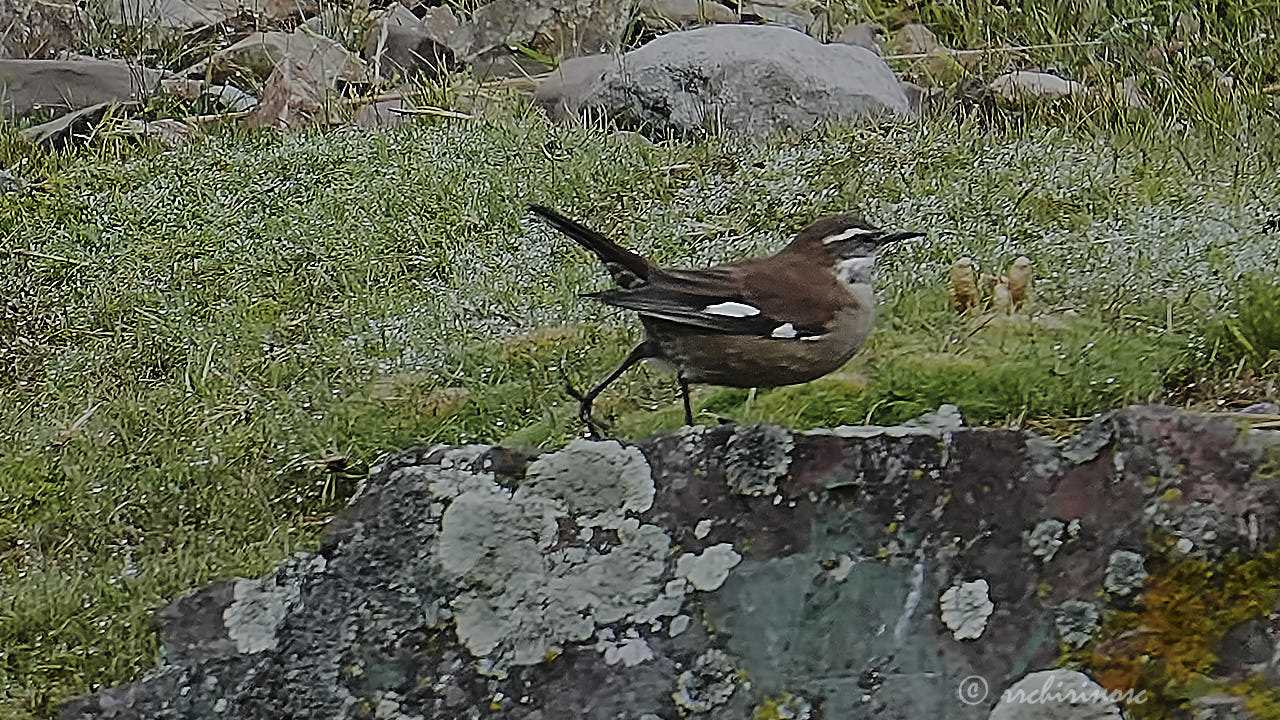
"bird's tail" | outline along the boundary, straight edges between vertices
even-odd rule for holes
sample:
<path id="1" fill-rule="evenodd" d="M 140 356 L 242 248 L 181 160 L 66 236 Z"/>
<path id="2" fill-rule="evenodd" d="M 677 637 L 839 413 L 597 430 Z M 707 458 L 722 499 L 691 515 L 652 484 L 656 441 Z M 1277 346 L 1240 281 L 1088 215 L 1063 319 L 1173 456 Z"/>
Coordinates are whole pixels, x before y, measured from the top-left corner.
<path id="1" fill-rule="evenodd" d="M 553 227 L 567 235 L 579 244 L 594 253 L 601 261 L 612 269 L 628 271 L 639 279 L 647 280 L 651 269 L 650 263 L 642 257 L 620 246 L 609 239 L 548 207 L 534 204 L 528 207 L 529 211 L 539 216 Z"/>

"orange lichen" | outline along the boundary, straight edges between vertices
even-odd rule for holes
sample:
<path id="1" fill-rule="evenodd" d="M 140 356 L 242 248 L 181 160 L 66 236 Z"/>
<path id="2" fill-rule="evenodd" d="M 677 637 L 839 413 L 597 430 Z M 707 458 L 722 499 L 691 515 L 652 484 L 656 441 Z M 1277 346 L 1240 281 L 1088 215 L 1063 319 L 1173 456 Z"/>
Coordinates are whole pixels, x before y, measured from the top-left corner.
<path id="1" fill-rule="evenodd" d="M 1280 569 L 1280 550 L 1248 558 L 1233 556 L 1216 565 L 1194 559 L 1149 561 L 1151 573 L 1134 611 L 1114 612 L 1104 619 L 1100 642 L 1068 657 L 1071 661 L 1092 674 L 1103 687 L 1120 692 L 1145 690 L 1149 699 L 1142 704 L 1132 703 L 1127 709 L 1129 718 L 1163 718 L 1209 688 L 1216 692 L 1233 692 L 1232 688 L 1208 678 L 1218 661 L 1212 652 L 1224 634 L 1237 624 L 1266 615 L 1276 602 Z"/>

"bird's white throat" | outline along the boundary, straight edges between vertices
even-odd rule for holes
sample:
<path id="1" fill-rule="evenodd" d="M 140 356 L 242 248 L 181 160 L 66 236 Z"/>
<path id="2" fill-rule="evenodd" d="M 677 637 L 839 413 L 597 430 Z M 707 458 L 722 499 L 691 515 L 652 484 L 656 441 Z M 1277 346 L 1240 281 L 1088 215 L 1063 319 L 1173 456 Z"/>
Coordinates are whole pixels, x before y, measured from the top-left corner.
<path id="1" fill-rule="evenodd" d="M 851 286 L 859 284 L 868 285 L 872 283 L 873 272 L 876 259 L 874 255 L 844 258 L 836 263 L 836 275 L 844 283 Z"/>

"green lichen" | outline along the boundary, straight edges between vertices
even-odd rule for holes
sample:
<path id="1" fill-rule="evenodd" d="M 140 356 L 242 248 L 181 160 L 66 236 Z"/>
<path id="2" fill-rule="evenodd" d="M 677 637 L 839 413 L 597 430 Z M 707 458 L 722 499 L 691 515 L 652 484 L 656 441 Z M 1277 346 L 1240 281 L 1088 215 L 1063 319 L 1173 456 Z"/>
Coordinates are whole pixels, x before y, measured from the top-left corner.
<path id="1" fill-rule="evenodd" d="M 751 720 L 807 720 L 811 717 L 812 706 L 805 698 L 794 695 L 788 692 L 783 692 L 777 695 L 765 698 L 753 710 Z"/>

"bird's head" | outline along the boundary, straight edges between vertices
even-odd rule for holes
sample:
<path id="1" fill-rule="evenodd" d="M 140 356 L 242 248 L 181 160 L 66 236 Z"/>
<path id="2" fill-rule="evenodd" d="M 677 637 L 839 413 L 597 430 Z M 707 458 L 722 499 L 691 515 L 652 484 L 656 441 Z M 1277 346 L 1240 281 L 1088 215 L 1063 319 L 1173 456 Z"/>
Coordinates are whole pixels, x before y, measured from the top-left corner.
<path id="1" fill-rule="evenodd" d="M 884 247 L 898 241 L 923 236 L 920 232 L 900 230 L 887 230 L 875 227 L 856 214 L 842 214 L 826 216 L 815 221 L 801 231 L 785 251 L 798 253 L 832 267 L 840 278 L 847 283 L 869 283 L 876 255 Z"/>

